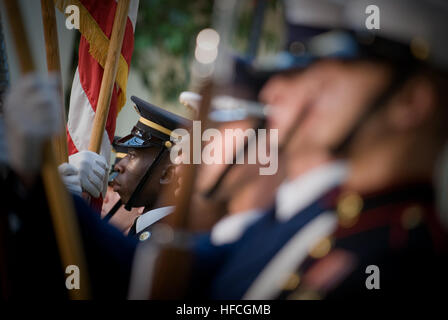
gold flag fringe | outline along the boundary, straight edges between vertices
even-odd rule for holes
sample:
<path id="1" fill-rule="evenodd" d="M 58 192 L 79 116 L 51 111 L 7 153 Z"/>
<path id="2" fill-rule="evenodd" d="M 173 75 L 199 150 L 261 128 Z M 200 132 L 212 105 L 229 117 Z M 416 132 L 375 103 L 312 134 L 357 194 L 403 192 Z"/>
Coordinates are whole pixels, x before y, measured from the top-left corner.
<path id="1" fill-rule="evenodd" d="M 55 6 L 59 11 L 68 16 L 65 12 L 65 8 L 70 5 L 74 5 L 78 7 L 80 12 L 80 32 L 86 39 L 90 46 L 89 52 L 94 59 L 104 68 L 106 61 L 107 53 L 110 40 L 104 33 L 98 24 L 88 11 L 79 0 L 54 0 Z M 121 90 L 120 94 L 118 95 L 117 108 L 117 113 L 120 112 L 126 101 L 126 91 L 129 67 L 124 57 L 121 53 L 120 55 L 117 74 L 115 82 Z"/>

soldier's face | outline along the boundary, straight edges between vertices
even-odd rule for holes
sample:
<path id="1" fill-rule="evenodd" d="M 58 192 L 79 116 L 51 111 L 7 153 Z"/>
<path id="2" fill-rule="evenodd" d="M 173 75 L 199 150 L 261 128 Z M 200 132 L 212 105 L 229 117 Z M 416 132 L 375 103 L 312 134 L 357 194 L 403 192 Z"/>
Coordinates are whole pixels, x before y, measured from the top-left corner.
<path id="1" fill-rule="evenodd" d="M 272 112 L 268 114 L 267 124 L 269 128 L 278 130 L 278 137 L 280 146 L 285 139 L 297 118 L 302 116 L 305 110 L 307 97 L 313 94 L 313 86 L 317 85 L 316 81 L 311 81 L 310 77 L 305 77 L 303 72 L 298 71 L 292 74 L 280 74 L 272 77 L 263 87 L 259 95 L 259 99 L 270 106 Z"/>
<path id="2" fill-rule="evenodd" d="M 130 149 L 126 157 L 123 158 L 120 162 L 115 165 L 115 170 L 119 173 L 113 182 L 113 190 L 119 194 L 124 204 L 127 203 L 141 179 L 155 159 L 159 151 L 157 148 L 146 148 L 144 149 Z M 153 201 L 156 195 L 151 191 L 157 188 L 149 188 L 145 187 L 141 193 L 135 204 L 137 206 L 141 206 L 146 205 Z M 154 181 L 158 181 L 160 177 L 160 164 L 152 172 L 150 180 L 148 180 L 145 186 L 149 185 Z"/>
<path id="3" fill-rule="evenodd" d="M 289 132 L 294 119 L 307 109 L 303 122 L 293 132 L 293 137 L 288 145 L 288 152 L 293 154 L 299 152 L 327 152 L 341 141 L 372 98 L 383 86 L 388 74 L 388 69 L 380 65 L 366 62 L 354 62 L 327 61 L 317 63 L 305 71 L 293 77 L 276 80 L 275 86 L 269 83 L 272 87 L 264 91 L 264 99 L 274 105 L 274 114 L 278 111 L 286 116 L 271 120 L 272 125 L 278 127 L 280 132 Z"/>
<path id="4" fill-rule="evenodd" d="M 391 71 L 385 66 L 380 64 L 362 61 L 351 62 L 331 61 L 316 65 L 314 70 L 311 70 L 312 76 L 320 78 L 320 86 L 312 100 L 309 114 L 303 124 L 297 140 L 306 147 L 327 150 L 338 146 L 366 110 L 370 103 L 384 88 Z"/>
<path id="5" fill-rule="evenodd" d="M 200 193 L 206 193 L 215 183 L 228 165 L 226 159 L 232 162 L 233 158 L 237 151 L 243 148 L 244 144 L 244 138 L 243 131 L 253 127 L 252 121 L 248 120 L 242 120 L 219 125 L 217 128 L 221 133 L 221 139 L 217 140 L 214 139 L 207 144 L 214 145 L 215 148 L 220 150 L 221 156 L 219 163 L 213 163 L 209 164 L 203 163 L 200 169 L 196 187 Z M 215 198 L 227 198 L 231 194 L 238 191 L 245 183 L 251 180 L 258 167 L 254 165 L 243 164 L 233 165 L 232 170 L 227 174 L 220 187 L 215 194 Z M 230 136 L 226 136 L 225 130 L 240 130 L 235 132 L 236 139 Z"/>

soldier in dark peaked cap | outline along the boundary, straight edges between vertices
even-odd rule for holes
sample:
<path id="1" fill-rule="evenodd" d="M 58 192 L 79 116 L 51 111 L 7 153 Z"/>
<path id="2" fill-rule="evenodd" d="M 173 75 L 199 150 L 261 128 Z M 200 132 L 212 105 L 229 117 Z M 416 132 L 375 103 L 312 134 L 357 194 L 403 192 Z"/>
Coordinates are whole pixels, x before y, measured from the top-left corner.
<path id="1" fill-rule="evenodd" d="M 437 170 L 437 162 L 447 141 L 446 126 L 448 115 L 446 88 L 448 81 L 448 44 L 444 39 L 447 28 L 448 7 L 444 3 L 435 1 L 379 1 L 352 1 L 345 6 L 347 26 L 359 47 L 359 55 L 357 59 L 339 64 L 334 81 L 347 81 L 344 94 L 333 105 L 357 104 L 362 106 L 336 146 L 335 153 L 348 157 L 351 167 L 349 178 L 338 196 L 333 199 L 336 210 L 335 223 L 332 231 L 322 237 L 314 247 L 310 248 L 304 261 L 289 271 L 280 297 L 294 299 L 327 298 L 421 298 L 434 299 L 441 298 L 437 293 L 448 284 L 447 270 L 448 236 L 442 222 L 443 212 L 437 212 L 433 176 L 441 174 Z M 368 5 L 375 5 L 381 14 L 380 29 L 366 32 L 364 11 Z M 370 83 L 362 87 L 355 84 L 365 78 Z M 351 113 L 350 108 L 341 108 L 341 112 Z"/>
<path id="2" fill-rule="evenodd" d="M 113 190 L 119 193 L 122 201 L 127 209 L 135 207 L 145 207 L 145 212 L 137 218 L 129 233 L 131 235 L 135 235 L 142 241 L 147 240 L 151 234 L 150 229 L 153 224 L 171 213 L 174 209 L 171 203 L 159 203 L 157 198 L 162 187 L 177 182 L 174 172 L 174 165 L 170 159 L 170 151 L 175 139 L 174 129 L 190 127 L 191 121 L 146 102 L 136 97 L 130 98 L 135 104 L 140 117 L 130 134 L 114 142 L 114 148 L 127 149 L 127 155 L 113 167 L 118 174 L 113 181 Z"/>
<path id="3" fill-rule="evenodd" d="M 127 154 L 128 149 L 125 147 L 117 146 L 113 146 L 112 151 L 115 155 L 114 162 L 111 168 L 106 196 L 104 198 L 101 213 L 102 218 L 104 218 L 120 200 L 119 194 L 113 190 L 113 180 L 119 174 L 114 170 L 114 166 L 124 158 Z M 125 209 L 123 204 L 121 204 L 120 208 L 115 212 L 112 218 L 106 220 L 119 229 L 125 234 L 129 232 L 136 219 L 143 213 L 144 207 L 139 207 L 133 208 L 132 207 L 130 211 Z M 115 136 L 114 141 L 121 139 L 121 137 Z"/>

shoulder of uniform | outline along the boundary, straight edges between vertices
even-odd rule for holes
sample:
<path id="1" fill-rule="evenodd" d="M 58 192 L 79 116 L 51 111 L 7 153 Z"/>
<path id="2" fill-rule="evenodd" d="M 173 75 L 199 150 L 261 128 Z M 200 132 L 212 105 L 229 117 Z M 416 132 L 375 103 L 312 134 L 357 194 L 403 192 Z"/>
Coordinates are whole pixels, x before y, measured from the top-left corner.
<path id="1" fill-rule="evenodd" d="M 337 238 L 356 234 L 367 231 L 374 231 L 375 229 L 390 228 L 401 229 L 406 232 L 415 229 L 423 224 L 434 223 L 436 214 L 431 196 L 426 189 L 416 187 L 413 189 L 409 188 L 408 194 L 405 189 L 403 190 L 391 191 L 380 194 L 364 196 L 358 193 L 349 191 L 341 193 L 335 206 L 338 219 L 338 229 L 336 233 Z M 422 191 L 416 194 L 416 190 Z"/>

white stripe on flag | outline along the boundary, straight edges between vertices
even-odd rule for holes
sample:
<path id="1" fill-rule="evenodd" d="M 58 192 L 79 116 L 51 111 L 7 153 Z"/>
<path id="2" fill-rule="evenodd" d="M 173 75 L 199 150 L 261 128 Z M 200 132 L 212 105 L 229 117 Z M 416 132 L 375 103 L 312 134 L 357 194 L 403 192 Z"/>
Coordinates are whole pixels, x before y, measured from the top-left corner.
<path id="1" fill-rule="evenodd" d="M 83 89 L 80 81 L 78 68 L 77 67 L 72 86 L 70 101 L 70 107 L 67 127 L 74 144 L 78 151 L 88 150 L 89 141 L 90 139 L 94 121 L 95 113 Z M 100 154 L 105 157 L 106 161 L 109 162 L 111 151 L 111 145 L 106 131 L 104 130 Z"/>
<path id="2" fill-rule="evenodd" d="M 131 21 L 133 28 L 134 33 L 137 20 L 137 16 L 139 4 L 139 0 L 131 0 L 128 13 L 128 17 Z M 114 0 L 117 2 L 118 2 L 118 0 Z"/>
<path id="3" fill-rule="evenodd" d="M 132 23 L 133 29 L 134 33 L 137 20 L 137 16 L 139 4 L 139 0 L 132 0 L 130 4 L 130 6 L 128 16 Z"/>

